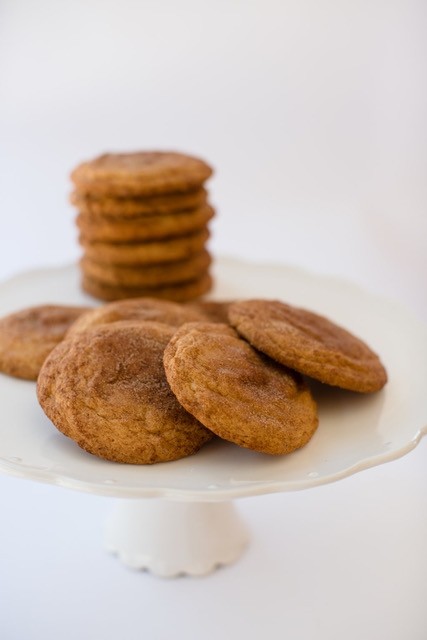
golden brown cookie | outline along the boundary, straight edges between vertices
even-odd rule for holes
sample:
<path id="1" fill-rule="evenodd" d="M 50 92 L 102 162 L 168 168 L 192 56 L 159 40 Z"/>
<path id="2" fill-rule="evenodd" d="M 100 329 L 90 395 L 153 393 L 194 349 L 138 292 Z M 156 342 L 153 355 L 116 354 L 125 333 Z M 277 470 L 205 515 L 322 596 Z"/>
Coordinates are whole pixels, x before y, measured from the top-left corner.
<path id="1" fill-rule="evenodd" d="M 38 398 L 45 413 L 59 430 L 88 452 L 108 460 L 125 463 L 146 464 L 175 460 L 193 454 L 211 438 L 211 433 L 179 405 L 166 380 L 162 360 L 164 349 L 173 333 L 172 329 L 163 324 L 151 322 L 119 322 L 102 326 L 71 336 L 58 345 L 46 360 L 39 375 L 37 388 Z"/>
<path id="2" fill-rule="evenodd" d="M 213 210 L 210 206 L 206 205 L 200 208 L 190 211 L 176 213 L 159 216 L 146 216 L 131 219 L 109 218 L 109 219 L 81 214 L 76 219 L 77 226 L 84 237 L 91 242 L 107 242 L 116 243 L 146 241 L 171 237 L 185 236 L 205 227 L 214 214 Z"/>
<path id="3" fill-rule="evenodd" d="M 67 337 L 74 334 L 102 325 L 123 321 L 152 321 L 162 323 L 176 328 L 185 323 L 207 320 L 201 312 L 179 303 L 151 298 L 133 298 L 109 303 L 91 310 L 79 317 L 67 333 Z"/>
<path id="4" fill-rule="evenodd" d="M 188 306 L 200 311 L 205 315 L 210 322 L 218 322 L 226 324 L 229 324 L 228 315 L 228 310 L 233 301 L 224 301 L 202 300 L 188 303 Z"/>
<path id="5" fill-rule="evenodd" d="M 156 152 L 108 153 L 81 164 L 72 172 L 71 178 L 79 192 L 99 196 L 139 197 L 161 194 L 192 191 L 200 187 L 212 174 L 212 168 L 202 160 L 188 155 L 174 152 Z"/>
<path id="6" fill-rule="evenodd" d="M 82 270 L 88 277 L 112 286 L 137 287 L 153 287 L 182 282 L 194 279 L 207 270 L 212 260 L 208 251 L 205 250 L 185 260 L 158 264 L 127 266 L 99 263 L 84 255 L 80 263 Z"/>
<path id="7" fill-rule="evenodd" d="M 362 341 L 344 329 L 322 316 L 275 300 L 246 300 L 230 305 L 229 314 L 230 322 L 242 336 L 258 349 L 283 364 L 327 384 L 358 392 L 373 392 L 382 388 L 387 380 L 387 374 L 377 355 Z"/>
<path id="8" fill-rule="evenodd" d="M 106 195 L 99 198 L 94 198 L 75 191 L 71 194 L 70 199 L 71 203 L 77 207 L 83 214 L 88 215 L 100 216 L 108 219 L 111 218 L 131 219 L 135 217 L 169 214 L 182 211 L 187 211 L 198 208 L 206 204 L 207 196 L 206 190 L 202 188 L 194 191 L 161 195 L 157 196 L 137 198 L 114 198 Z"/>
<path id="9" fill-rule="evenodd" d="M 165 349 L 164 362 L 167 379 L 179 402 L 204 425 L 222 438 L 254 450 L 275 455 L 288 453 L 306 444 L 315 432 L 318 423 L 316 405 L 307 386 L 300 375 L 285 368 L 256 351 L 229 326 L 217 323 L 190 323 L 179 328 Z"/>
<path id="10" fill-rule="evenodd" d="M 175 238 L 146 242 L 116 244 L 103 242 L 90 242 L 81 234 L 79 240 L 84 249 L 87 256 L 96 262 L 105 262 L 119 265 L 150 264 L 166 262 L 172 262 L 188 258 L 203 250 L 209 237 L 209 231 L 205 228 L 192 234 Z"/>
<path id="11" fill-rule="evenodd" d="M 84 275 L 82 279 L 82 287 L 84 291 L 99 299 L 107 301 L 119 300 L 138 297 L 150 297 L 179 302 L 183 302 L 191 300 L 200 296 L 208 292 L 212 286 L 212 279 L 207 271 L 195 279 L 180 283 L 177 283 L 155 287 L 129 287 L 109 285 Z"/>
<path id="12" fill-rule="evenodd" d="M 4 317 L 0 321 L 0 371 L 16 377 L 31 380 L 36 380 L 40 369 L 45 359 L 55 346 L 63 339 L 65 334 L 70 327 L 89 307 L 80 307 L 53 305 L 42 305 L 24 309 Z"/>

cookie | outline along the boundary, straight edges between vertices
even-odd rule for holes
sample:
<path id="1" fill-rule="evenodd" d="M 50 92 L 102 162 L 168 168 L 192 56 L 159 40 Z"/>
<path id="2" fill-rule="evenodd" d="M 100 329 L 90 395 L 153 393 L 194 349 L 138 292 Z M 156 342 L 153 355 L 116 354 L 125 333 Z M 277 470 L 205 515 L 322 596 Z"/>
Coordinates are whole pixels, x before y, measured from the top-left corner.
<path id="1" fill-rule="evenodd" d="M 104 283 L 108 285 L 130 287 L 153 287 L 182 282 L 194 279 L 207 270 L 212 260 L 208 251 L 205 250 L 187 259 L 175 262 L 137 266 L 119 266 L 112 264 L 99 263 L 85 256 L 81 259 L 80 264 L 82 270 L 88 277 Z"/>
<path id="2" fill-rule="evenodd" d="M 12 376 L 29 380 L 36 380 L 41 367 L 47 356 L 58 343 L 63 340 L 65 334 L 70 327 L 89 307 L 80 307 L 53 305 L 42 305 L 24 309 L 4 317 L 0 321 L 0 371 Z"/>
<path id="3" fill-rule="evenodd" d="M 167 262 L 172 262 L 188 258 L 201 251 L 205 248 L 205 244 L 209 237 L 209 231 L 205 228 L 192 234 L 175 238 L 146 242 L 116 244 L 103 242 L 90 242 L 84 235 L 80 236 L 79 240 L 87 256 L 93 260 L 99 262 L 110 263 L 118 265 L 149 264 Z"/>
<path id="4" fill-rule="evenodd" d="M 200 187 L 212 174 L 212 168 L 202 160 L 188 155 L 174 152 L 156 152 L 108 153 L 81 164 L 72 172 L 71 179 L 80 193 L 102 196 L 137 197 L 161 194 L 191 191 Z"/>
<path id="5" fill-rule="evenodd" d="M 126 219 L 114 218 L 106 219 L 98 216 L 78 215 L 76 222 L 78 228 L 84 237 L 90 242 L 109 242 L 114 243 L 146 241 L 171 237 L 185 236 L 205 227 L 214 214 L 213 210 L 210 206 L 206 205 L 200 208 L 190 211 L 176 213 L 159 216 L 145 216 L 138 218 Z"/>
<path id="6" fill-rule="evenodd" d="M 387 380 L 387 374 L 378 356 L 361 340 L 323 316 L 273 300 L 249 300 L 234 303 L 229 310 L 229 318 L 231 323 L 243 337 L 258 349 L 283 364 L 327 384 L 358 392 L 373 392 L 382 388 Z"/>
<path id="7" fill-rule="evenodd" d="M 207 271 L 195 279 L 184 282 L 154 287 L 126 287 L 118 285 L 109 285 L 91 278 L 83 273 L 82 287 L 85 292 L 99 299 L 109 301 L 140 297 L 153 297 L 161 299 L 179 302 L 184 302 L 198 297 L 208 292 L 212 286 L 212 279 Z"/>
<path id="8" fill-rule="evenodd" d="M 77 207 L 83 214 L 97 216 L 105 218 L 132 218 L 137 217 L 168 214 L 195 209 L 201 207 L 206 204 L 207 198 L 207 194 L 205 189 L 201 188 L 194 191 L 170 194 L 141 198 L 114 198 L 107 195 L 101 197 L 97 199 L 87 195 L 81 194 L 77 191 L 72 192 L 70 199 L 71 203 Z"/>
<path id="9" fill-rule="evenodd" d="M 72 439 L 82 448 L 92 454 L 111 461 L 136 464 L 149 464 L 174 460 L 193 454 L 213 436 L 179 404 L 167 383 L 162 362 L 163 352 L 173 333 L 172 329 L 163 324 L 151 322 L 119 322 L 98 327 L 69 337 L 55 348 L 45 362 L 38 378 L 37 391 L 39 401 L 45 413 L 59 431 Z"/>
<path id="10" fill-rule="evenodd" d="M 150 298 L 135 298 L 109 303 L 91 310 L 79 317 L 77 321 L 73 324 L 67 333 L 67 337 L 98 326 L 123 321 L 152 321 L 165 324 L 172 327 L 178 327 L 185 323 L 206 320 L 202 312 L 185 305 L 169 301 Z"/>
<path id="11" fill-rule="evenodd" d="M 217 323 L 190 323 L 179 328 L 165 349 L 164 362 L 167 380 L 180 403 L 205 426 L 222 438 L 244 447 L 274 455 L 289 453 L 305 445 L 315 432 L 318 422 L 316 405 L 306 384 L 300 375 L 285 368 L 256 351 L 229 326 Z"/>
<path id="12" fill-rule="evenodd" d="M 188 303 L 193 309 L 198 310 L 204 314 L 210 322 L 218 322 L 226 324 L 229 324 L 228 317 L 228 310 L 233 301 L 224 301 L 203 300 L 199 301 Z"/>

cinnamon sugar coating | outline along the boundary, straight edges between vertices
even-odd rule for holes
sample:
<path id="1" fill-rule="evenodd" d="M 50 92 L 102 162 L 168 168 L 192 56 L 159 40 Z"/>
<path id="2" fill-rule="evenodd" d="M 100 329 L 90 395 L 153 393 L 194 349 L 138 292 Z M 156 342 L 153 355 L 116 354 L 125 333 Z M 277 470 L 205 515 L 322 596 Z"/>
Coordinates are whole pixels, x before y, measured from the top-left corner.
<path id="1" fill-rule="evenodd" d="M 196 298 L 208 292 L 212 286 L 212 278 L 206 270 L 196 278 L 182 282 L 148 287 L 138 286 L 110 285 L 84 274 L 82 280 L 82 289 L 93 296 L 102 300 L 109 301 L 148 296 L 170 301 L 185 302 Z"/>
<path id="2" fill-rule="evenodd" d="M 193 210 L 163 215 L 144 216 L 129 219 L 113 218 L 106 219 L 100 216 L 93 216 L 80 213 L 76 220 L 77 226 L 84 237 L 90 242 L 109 242 L 113 243 L 147 241 L 172 237 L 185 236 L 205 227 L 214 214 L 214 210 L 208 205 Z"/>
<path id="3" fill-rule="evenodd" d="M 45 359 L 52 350 L 64 337 L 70 326 L 90 307 L 84 307 L 60 305 L 40 305 L 18 311 L 0 319 L 0 371 L 15 377 L 31 380 L 36 380 L 40 369 Z"/>
<path id="4" fill-rule="evenodd" d="M 85 250 L 85 255 L 95 261 L 119 265 L 142 265 L 172 262 L 189 258 L 204 250 L 206 242 L 210 235 L 208 229 L 205 227 L 200 230 L 181 236 L 142 242 L 128 242 L 118 243 L 90 241 L 82 234 L 78 240 Z"/>
<path id="5" fill-rule="evenodd" d="M 182 282 L 195 279 L 201 274 L 206 272 L 212 261 L 211 255 L 206 249 L 201 252 L 193 255 L 186 259 L 170 263 L 149 264 L 142 267 L 109 264 L 95 261 L 84 255 L 80 262 L 80 266 L 84 274 L 91 278 L 108 285 L 128 287 L 153 287 Z"/>
<path id="6" fill-rule="evenodd" d="M 109 303 L 91 310 L 84 314 L 73 324 L 66 337 L 103 325 L 123 321 L 148 321 L 161 323 L 176 328 L 187 322 L 202 321 L 206 319 L 200 311 L 193 309 L 188 305 L 183 305 L 174 302 L 152 298 L 133 298 Z"/>
<path id="7" fill-rule="evenodd" d="M 72 192 L 70 200 L 83 214 L 102 217 L 106 219 L 131 219 L 135 217 L 169 214 L 198 208 L 206 204 L 207 198 L 206 190 L 202 188 L 192 191 L 152 196 L 127 198 L 123 197 L 114 197 L 107 195 L 96 197 L 76 191 Z"/>
<path id="8" fill-rule="evenodd" d="M 254 346 L 282 364 L 327 384 L 358 392 L 374 392 L 382 388 L 387 380 L 387 373 L 379 358 L 367 344 L 343 328 L 324 317 L 304 309 L 297 308 L 276 300 L 245 300 L 231 305 L 229 311 L 229 320 L 238 332 Z"/>
<path id="9" fill-rule="evenodd" d="M 223 301 L 209 300 L 201 300 L 187 304 L 198 311 L 200 311 L 205 315 L 210 322 L 218 322 L 226 324 L 229 324 L 228 315 L 229 308 L 233 301 L 221 300 Z"/>
<path id="10" fill-rule="evenodd" d="M 307 386 L 300 375 L 285 368 L 256 351 L 229 326 L 218 323 L 190 323 L 179 328 L 165 349 L 164 362 L 167 379 L 179 402 L 203 424 L 220 437 L 246 448 L 275 455 L 289 453 L 306 444 L 315 432 L 318 422 L 316 405 Z"/>
<path id="11" fill-rule="evenodd" d="M 37 387 L 38 399 L 45 413 L 59 430 L 88 452 L 111 461 L 138 464 L 149 464 L 174 460 L 193 454 L 212 437 L 211 432 L 206 429 L 178 403 L 167 382 L 162 362 L 164 349 L 173 334 L 173 329 L 161 323 L 124 321 L 94 328 L 71 336 L 58 345 L 46 360 L 39 375 Z"/>
<path id="12" fill-rule="evenodd" d="M 160 194 L 192 191 L 199 188 L 213 174 L 210 166 L 202 160 L 182 153 L 155 151 L 129 153 L 106 153 L 94 159 L 80 164 L 71 174 L 71 178 L 80 193 L 88 193 L 92 195 L 101 195 L 127 197 L 150 196 Z"/>

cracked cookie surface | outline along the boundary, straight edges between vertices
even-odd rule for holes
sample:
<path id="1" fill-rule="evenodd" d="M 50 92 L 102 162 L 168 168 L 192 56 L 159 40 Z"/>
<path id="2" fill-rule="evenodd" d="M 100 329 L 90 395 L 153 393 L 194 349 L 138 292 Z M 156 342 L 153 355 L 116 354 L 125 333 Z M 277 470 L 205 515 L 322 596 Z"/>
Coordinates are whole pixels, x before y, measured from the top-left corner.
<path id="1" fill-rule="evenodd" d="M 160 194 L 185 192 L 197 189 L 212 175 L 212 168 L 201 159 L 183 153 L 159 151 L 145 151 L 128 153 L 106 153 L 92 160 L 81 163 L 71 174 L 71 178 L 80 193 L 88 193 L 92 195 L 102 195 L 127 197 L 150 196 Z"/>
<path id="2" fill-rule="evenodd" d="M 374 392 L 382 388 L 387 380 L 386 371 L 379 358 L 367 344 L 343 328 L 324 317 L 307 310 L 295 307 L 276 300 L 254 300 L 238 301 L 229 307 L 229 321 L 242 336 L 248 340 L 253 346 L 282 364 L 327 384 L 358 392 Z"/>
<path id="3" fill-rule="evenodd" d="M 78 318 L 91 308 L 86 307 L 59 305 L 39 305 L 18 311 L 0 319 L 0 371 L 15 377 L 31 380 L 36 380 L 42 364 L 52 350 L 64 337 L 67 331 Z"/>
<path id="4" fill-rule="evenodd" d="M 189 306 L 169 301 L 152 298 L 133 298 L 135 299 L 122 300 L 109 303 L 93 309 L 80 317 L 72 326 L 68 332 L 67 336 L 106 324 L 123 321 L 131 321 L 140 322 L 145 321 L 158 322 L 176 328 L 185 323 L 206 320 L 202 312 Z"/>
<path id="5" fill-rule="evenodd" d="M 285 368 L 256 351 L 229 326 L 218 323 L 190 323 L 179 328 L 165 349 L 164 362 L 167 379 L 179 402 L 203 424 L 223 439 L 256 451 L 276 455 L 289 453 L 306 444 L 315 432 L 318 422 L 316 405 L 306 384 L 300 375 Z"/>
<path id="6" fill-rule="evenodd" d="M 174 332 L 172 328 L 160 323 L 124 321 L 101 326 L 71 336 L 58 345 L 46 360 L 39 375 L 37 390 L 39 401 L 45 413 L 59 430 L 88 452 L 111 461 L 138 464 L 149 464 L 174 460 L 193 454 L 212 437 L 212 433 L 204 427 L 180 405 L 167 382 L 162 362 L 164 349 Z"/>

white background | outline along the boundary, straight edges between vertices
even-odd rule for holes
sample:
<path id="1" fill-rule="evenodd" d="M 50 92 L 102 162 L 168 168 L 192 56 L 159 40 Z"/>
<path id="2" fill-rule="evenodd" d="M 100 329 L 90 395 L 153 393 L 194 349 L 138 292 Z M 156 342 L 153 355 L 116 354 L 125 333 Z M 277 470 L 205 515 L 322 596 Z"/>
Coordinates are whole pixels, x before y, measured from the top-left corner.
<path id="1" fill-rule="evenodd" d="M 315 272 L 341 275 L 377 293 L 398 299 L 427 322 L 427 174 L 426 3 L 421 0 L 359 1 L 315 0 L 117 1 L 1 0 L 0 15 L 0 277 L 30 268 L 76 261 L 79 254 L 71 206 L 67 203 L 70 171 L 80 161 L 108 150 L 175 149 L 201 155 L 217 169 L 209 188 L 216 208 L 211 251 L 252 260 L 298 264 Z M 252 545 L 239 563 L 204 579 L 166 581 L 126 570 L 101 550 L 102 524 L 111 501 L 6 477 L 0 477 L 0 635 L 3 640 L 70 638 L 230 638 L 355 639 L 424 640 L 427 636 L 427 616 L 424 603 L 427 586 L 427 442 L 422 442 L 416 450 L 402 459 L 329 486 L 305 492 L 241 500 L 239 505 L 252 530 Z"/>

